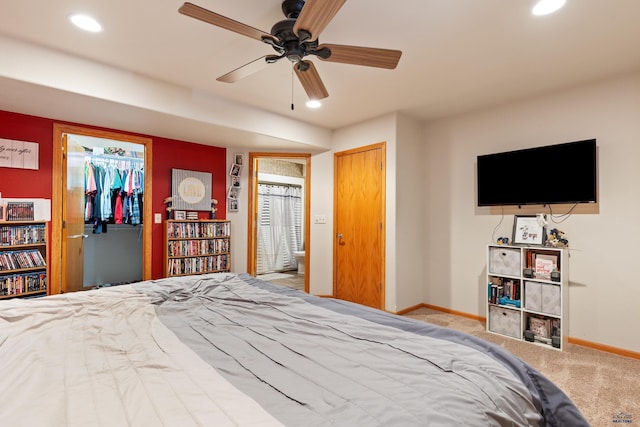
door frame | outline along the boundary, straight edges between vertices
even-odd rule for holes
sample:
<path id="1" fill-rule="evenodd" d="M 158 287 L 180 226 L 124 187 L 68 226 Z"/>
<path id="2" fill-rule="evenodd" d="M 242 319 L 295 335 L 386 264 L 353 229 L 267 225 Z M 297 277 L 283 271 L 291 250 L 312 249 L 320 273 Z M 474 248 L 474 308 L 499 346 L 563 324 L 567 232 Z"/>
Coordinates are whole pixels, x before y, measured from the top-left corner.
<path id="1" fill-rule="evenodd" d="M 334 168 L 333 172 L 334 188 L 333 237 L 333 296 L 337 298 L 338 294 L 338 273 L 337 269 L 338 245 L 338 223 L 337 218 L 340 208 L 338 205 L 338 190 L 339 186 L 338 177 L 338 159 L 343 156 L 369 151 L 375 149 L 381 149 L 381 181 L 382 179 L 380 207 L 381 213 L 381 232 L 380 257 L 381 261 L 380 272 L 380 305 L 378 309 L 385 310 L 386 304 L 386 200 L 386 142 L 378 143 L 346 150 L 334 153 Z"/>
<path id="2" fill-rule="evenodd" d="M 258 174 L 257 160 L 261 158 L 282 159 L 282 160 L 293 159 L 305 159 L 305 178 L 304 189 L 305 193 L 304 238 L 305 245 L 304 288 L 305 292 L 309 293 L 310 279 L 310 257 L 311 251 L 310 228 L 310 205 L 311 195 L 310 191 L 311 185 L 310 179 L 311 173 L 311 154 L 307 153 L 283 153 L 261 152 L 249 152 L 249 159 L 248 211 L 248 229 L 247 252 L 247 273 L 255 277 L 257 270 L 257 235 L 258 201 Z"/>
<path id="3" fill-rule="evenodd" d="M 50 294 L 65 293 L 65 273 L 62 266 L 66 263 L 63 236 L 63 194 L 66 183 L 66 162 L 64 158 L 66 148 L 63 143 L 63 135 L 67 134 L 87 136 L 144 145 L 144 169 L 145 173 L 144 188 L 142 250 L 142 280 L 151 280 L 152 264 L 152 161 L 152 138 L 73 125 L 54 123 L 53 128 L 52 198 L 51 258 L 49 289 Z"/>

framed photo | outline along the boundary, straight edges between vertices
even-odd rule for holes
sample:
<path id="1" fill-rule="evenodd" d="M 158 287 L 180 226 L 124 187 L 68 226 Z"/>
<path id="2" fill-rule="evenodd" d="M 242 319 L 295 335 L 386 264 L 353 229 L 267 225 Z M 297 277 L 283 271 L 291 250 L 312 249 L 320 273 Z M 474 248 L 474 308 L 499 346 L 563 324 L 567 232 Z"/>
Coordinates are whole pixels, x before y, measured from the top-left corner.
<path id="1" fill-rule="evenodd" d="M 231 167 L 229 174 L 230 176 L 234 177 L 238 177 L 240 176 L 241 168 L 243 167 L 237 164 L 233 164 Z"/>
<path id="2" fill-rule="evenodd" d="M 186 220 L 186 211 L 180 210 L 175 210 L 174 213 L 174 219 L 177 220 Z"/>
<path id="3" fill-rule="evenodd" d="M 239 210 L 239 204 L 237 199 L 228 199 L 228 210 L 231 212 L 238 212 Z"/>
<path id="4" fill-rule="evenodd" d="M 533 317 L 529 317 L 529 328 L 534 334 L 535 338 L 551 338 L 550 329 L 550 319 L 544 319 Z"/>
<path id="5" fill-rule="evenodd" d="M 232 176 L 231 179 L 231 183 L 233 187 L 235 187 L 239 188 L 240 186 L 240 177 L 236 176 Z"/>
<path id="6" fill-rule="evenodd" d="M 531 245 L 543 245 L 546 237 L 545 227 L 539 223 L 536 215 L 528 215 L 520 216 L 516 215 L 514 218 L 512 243 L 516 244 Z"/>
<path id="7" fill-rule="evenodd" d="M 230 186 L 228 192 L 228 199 L 233 199 L 237 200 L 239 198 L 240 188 L 238 187 Z"/>
<path id="8" fill-rule="evenodd" d="M 243 166 L 244 162 L 244 155 L 242 154 L 235 154 L 235 158 L 234 160 L 235 164 L 240 165 L 238 166 Z"/>

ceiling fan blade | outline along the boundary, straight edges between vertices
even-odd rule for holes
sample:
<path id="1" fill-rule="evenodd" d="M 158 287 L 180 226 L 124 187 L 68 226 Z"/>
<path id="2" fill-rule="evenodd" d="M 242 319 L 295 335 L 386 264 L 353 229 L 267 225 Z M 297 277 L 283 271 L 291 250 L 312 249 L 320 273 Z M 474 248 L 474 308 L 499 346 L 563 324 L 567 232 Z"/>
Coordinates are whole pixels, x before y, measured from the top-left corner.
<path id="1" fill-rule="evenodd" d="M 267 55 L 259 58 L 246 64 L 231 71 L 221 76 L 216 79 L 217 81 L 229 83 L 233 83 L 240 80 L 265 68 L 268 64 L 266 58 L 271 56 Z"/>
<path id="2" fill-rule="evenodd" d="M 294 67 L 295 72 L 309 98 L 319 100 L 328 97 L 328 93 L 313 63 L 308 61 L 299 61 Z"/>
<path id="3" fill-rule="evenodd" d="M 315 41 L 319 35 L 329 23 L 347 0 L 306 0 L 306 1 L 297 19 L 293 28 L 293 32 L 303 41 Z"/>
<path id="4" fill-rule="evenodd" d="M 261 41 L 265 38 L 278 41 L 273 35 L 221 15 L 201 7 L 188 2 L 186 2 L 177 10 L 182 14 L 202 21 L 237 33 Z"/>
<path id="5" fill-rule="evenodd" d="M 322 48 L 327 48 L 331 51 L 331 55 L 327 58 L 322 57 L 325 55 L 318 55 L 319 58 L 325 61 L 382 68 L 391 69 L 395 69 L 403 52 L 396 50 L 343 45 L 329 44 L 323 44 L 318 46 L 317 51 L 321 51 Z"/>

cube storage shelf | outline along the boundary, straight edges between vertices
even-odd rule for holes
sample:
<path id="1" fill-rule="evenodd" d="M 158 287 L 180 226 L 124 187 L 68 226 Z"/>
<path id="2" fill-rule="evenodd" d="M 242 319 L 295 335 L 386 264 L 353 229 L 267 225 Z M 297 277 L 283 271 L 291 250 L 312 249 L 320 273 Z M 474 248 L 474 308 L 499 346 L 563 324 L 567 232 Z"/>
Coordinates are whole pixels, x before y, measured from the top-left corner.
<path id="1" fill-rule="evenodd" d="M 487 253 L 487 310 L 486 327 L 487 331 L 516 339 L 523 340 L 560 350 L 566 346 L 568 327 L 568 249 L 540 246 L 519 246 L 489 245 Z"/>
<path id="2" fill-rule="evenodd" d="M 0 223 L 0 299 L 33 297 L 47 295 L 48 270 L 47 260 L 48 246 L 48 228 L 46 222 L 34 221 L 8 221 Z"/>
<path id="3" fill-rule="evenodd" d="M 230 236 L 230 221 L 226 220 L 166 220 L 165 225 L 165 255 L 164 272 L 166 277 L 230 271 L 231 263 Z"/>

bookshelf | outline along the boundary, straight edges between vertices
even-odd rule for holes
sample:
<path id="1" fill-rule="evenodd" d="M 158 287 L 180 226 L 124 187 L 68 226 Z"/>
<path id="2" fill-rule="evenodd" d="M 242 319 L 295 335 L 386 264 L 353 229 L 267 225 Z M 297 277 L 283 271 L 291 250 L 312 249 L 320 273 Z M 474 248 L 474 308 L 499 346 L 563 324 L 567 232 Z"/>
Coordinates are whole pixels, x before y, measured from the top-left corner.
<path id="1" fill-rule="evenodd" d="M 486 327 L 487 331 L 509 337 L 560 350 L 566 346 L 568 327 L 568 249 L 539 246 L 519 246 L 489 245 L 487 252 L 487 314 Z"/>
<path id="2" fill-rule="evenodd" d="M 231 263 L 230 240 L 230 221 L 226 220 L 165 220 L 165 254 L 164 273 L 167 277 L 230 271 Z"/>
<path id="3" fill-rule="evenodd" d="M 48 269 L 47 261 L 48 245 L 48 228 L 46 222 L 32 221 L 2 221 L 0 225 L 0 299 L 33 297 L 38 296 L 43 296 L 47 294 Z"/>

